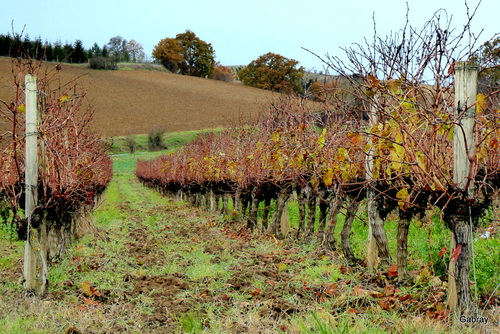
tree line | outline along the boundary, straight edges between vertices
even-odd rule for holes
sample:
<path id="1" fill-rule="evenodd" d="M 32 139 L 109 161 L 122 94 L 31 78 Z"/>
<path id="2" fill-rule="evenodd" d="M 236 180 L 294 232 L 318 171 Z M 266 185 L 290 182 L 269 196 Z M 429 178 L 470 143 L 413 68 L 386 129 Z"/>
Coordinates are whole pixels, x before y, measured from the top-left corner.
<path id="1" fill-rule="evenodd" d="M 49 61 L 73 63 L 85 63 L 90 62 L 94 59 L 103 58 L 109 59 L 115 62 L 142 62 L 146 59 L 143 46 L 135 40 L 127 40 L 120 36 L 112 37 L 107 44 L 103 45 L 102 47 L 95 43 L 89 48 L 85 48 L 82 41 L 78 39 L 73 43 L 67 42 L 63 43 L 60 41 L 53 42 L 43 41 L 41 37 L 37 37 L 33 40 L 27 35 L 23 36 L 20 34 L 0 34 L 0 56 L 28 58 Z"/>

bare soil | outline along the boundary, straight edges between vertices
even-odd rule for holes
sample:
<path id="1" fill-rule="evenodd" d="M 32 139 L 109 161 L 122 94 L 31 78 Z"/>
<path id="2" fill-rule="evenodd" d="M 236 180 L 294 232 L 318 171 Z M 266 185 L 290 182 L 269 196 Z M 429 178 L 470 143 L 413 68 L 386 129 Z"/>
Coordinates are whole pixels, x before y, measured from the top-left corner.
<path id="1" fill-rule="evenodd" d="M 93 70 L 80 65 L 61 64 L 62 69 L 55 78 L 56 84 L 77 80 L 83 89 L 87 91 L 88 102 L 96 109 L 93 129 L 105 137 L 145 134 L 156 128 L 161 128 L 169 132 L 206 129 L 244 124 L 257 118 L 263 107 L 273 99 L 273 93 L 239 84 L 173 74 L 159 71 L 137 70 L 123 70 L 113 71 Z M 10 58 L 0 57 L 0 99 L 9 102 L 13 100 L 12 87 L 13 83 L 12 64 Z M 56 63 L 45 63 L 48 69 L 55 67 Z M 46 69 L 42 68 L 40 78 Z"/>

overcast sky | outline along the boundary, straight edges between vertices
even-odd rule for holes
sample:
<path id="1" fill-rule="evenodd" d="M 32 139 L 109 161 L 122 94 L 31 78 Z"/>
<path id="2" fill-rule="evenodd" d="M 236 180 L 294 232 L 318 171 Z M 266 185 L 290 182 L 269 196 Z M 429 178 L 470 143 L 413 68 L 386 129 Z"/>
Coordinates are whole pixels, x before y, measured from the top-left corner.
<path id="1" fill-rule="evenodd" d="M 342 55 L 341 47 L 349 46 L 353 43 L 363 43 L 365 37 L 371 39 L 373 35 L 373 15 L 376 21 L 378 36 L 385 36 L 402 28 L 405 22 L 408 2 L 410 24 L 420 29 L 439 8 L 444 8 L 452 19 L 452 26 L 461 29 L 466 22 L 466 11 L 465 0 L 300 0 L 188 0 L 163 1 L 159 0 L 91 0 L 81 1 L 31 0 L 15 1 L 1 0 L 0 11 L 0 34 L 12 33 L 12 23 L 17 34 L 25 27 L 25 33 L 32 39 L 39 37 L 52 43 L 58 40 L 72 43 L 79 38 L 87 49 L 95 42 L 101 47 L 109 42 L 110 38 L 119 35 L 128 40 L 134 39 L 143 45 L 145 53 L 150 57 L 153 48 L 162 38 L 173 37 L 189 28 L 201 39 L 212 44 L 216 53 L 216 59 L 224 65 L 245 65 L 264 53 L 273 52 L 297 60 L 307 69 L 322 69 L 323 65 L 317 58 L 302 49 L 306 48 L 320 55 Z M 482 0 L 471 29 L 477 34 L 483 29 L 482 40 L 488 39 L 500 31 L 500 0 Z M 475 8 L 479 0 L 468 0 L 471 10 Z"/>

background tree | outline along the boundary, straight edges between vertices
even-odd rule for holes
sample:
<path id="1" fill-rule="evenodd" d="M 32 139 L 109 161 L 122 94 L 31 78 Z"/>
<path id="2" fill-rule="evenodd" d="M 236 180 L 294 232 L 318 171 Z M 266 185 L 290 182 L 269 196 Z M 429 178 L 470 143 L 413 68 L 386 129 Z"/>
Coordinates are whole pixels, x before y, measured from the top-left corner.
<path id="1" fill-rule="evenodd" d="M 117 57 L 117 61 L 127 61 L 131 58 L 128 52 L 126 47 L 127 45 L 127 40 L 120 36 L 116 36 L 111 38 L 107 45 L 110 54 L 113 56 Z"/>
<path id="2" fill-rule="evenodd" d="M 258 88 L 287 93 L 293 92 L 302 93 L 302 89 L 301 80 L 304 74 L 304 69 L 302 66 L 297 68 L 299 62 L 295 60 L 287 58 L 281 55 L 269 52 L 269 53 L 262 55 L 238 72 L 238 77 L 244 84 Z"/>
<path id="3" fill-rule="evenodd" d="M 166 38 L 160 41 L 155 47 L 153 51 L 153 57 L 162 63 L 166 68 L 172 72 L 186 75 L 202 77 L 212 77 L 215 65 L 215 53 L 211 44 L 199 39 L 194 32 L 187 30 L 185 33 L 177 34 L 175 39 L 170 38 Z"/>
<path id="4" fill-rule="evenodd" d="M 160 41 L 154 48 L 152 55 L 157 60 L 168 70 L 173 73 L 177 73 L 178 71 L 180 62 L 184 61 L 184 57 L 183 57 L 180 43 L 177 39 L 171 38 L 165 38 Z"/>
<path id="5" fill-rule="evenodd" d="M 86 53 L 81 40 L 76 40 L 74 46 L 72 56 L 74 62 L 79 63 L 83 63 L 87 61 L 87 58 Z"/>
<path id="6" fill-rule="evenodd" d="M 215 64 L 214 55 L 215 53 L 211 44 L 204 41 L 198 38 L 195 33 L 187 29 L 185 33 L 177 34 L 176 38 L 180 43 L 184 60 L 184 61 L 179 64 L 180 73 L 186 75 L 202 77 L 212 77 Z"/>
<path id="7" fill-rule="evenodd" d="M 131 60 L 134 62 L 143 62 L 145 57 L 144 49 L 142 44 L 137 42 L 136 40 L 132 39 L 126 44 L 125 48 L 126 52 L 130 55 Z"/>
<path id="8" fill-rule="evenodd" d="M 484 85 L 488 86 L 492 88 L 496 88 L 500 87 L 500 36 L 484 43 L 474 55 L 472 59 L 485 69 L 480 72 L 480 82 L 484 87 Z M 480 86 L 480 90 L 485 88 Z"/>
<path id="9" fill-rule="evenodd" d="M 58 40 L 54 43 L 53 52 L 53 60 L 55 60 L 57 62 L 63 61 L 64 60 L 66 56 L 64 52 L 64 50 L 62 44 L 60 40 Z"/>
<path id="10" fill-rule="evenodd" d="M 47 61 L 51 61 L 54 59 L 53 48 L 52 44 L 47 41 L 45 41 L 45 42 L 42 48 L 43 48 L 44 59 Z"/>
<path id="11" fill-rule="evenodd" d="M 62 46 L 63 54 L 63 58 L 59 60 L 61 61 L 65 61 L 66 62 L 72 63 L 74 62 L 73 57 L 73 45 L 68 42 L 67 42 Z"/>
<path id="12" fill-rule="evenodd" d="M 89 59 L 95 57 L 103 56 L 102 55 L 102 50 L 97 43 L 94 43 L 92 47 L 87 51 L 87 55 Z"/>

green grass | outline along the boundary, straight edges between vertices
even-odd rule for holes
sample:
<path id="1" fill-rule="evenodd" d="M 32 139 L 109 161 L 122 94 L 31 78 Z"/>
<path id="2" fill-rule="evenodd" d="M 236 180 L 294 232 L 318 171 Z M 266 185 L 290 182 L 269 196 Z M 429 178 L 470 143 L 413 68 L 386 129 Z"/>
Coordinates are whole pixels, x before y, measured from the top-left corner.
<path id="1" fill-rule="evenodd" d="M 163 136 L 163 142 L 169 150 L 174 150 L 184 146 L 188 143 L 194 139 L 199 135 L 204 133 L 217 132 L 221 132 L 221 127 L 216 129 L 211 129 L 166 133 Z M 130 153 L 130 149 L 126 146 L 126 138 L 128 137 L 122 136 L 114 137 L 110 140 L 111 144 L 110 151 L 109 149 L 110 154 L 119 154 Z M 140 135 L 135 135 L 129 136 L 134 139 L 137 145 L 136 151 L 140 152 L 143 151 L 147 151 L 148 147 L 148 134 L 142 134 Z"/>
<path id="2" fill-rule="evenodd" d="M 50 272 L 50 296 L 39 303 L 23 297 L 21 285 L 7 274 L 0 279 L 0 312 L 0 333 L 66 333 L 71 326 L 82 332 L 123 332 L 138 333 L 163 332 L 204 333 L 262 332 L 267 333 L 392 333 L 395 327 L 402 333 L 475 333 L 478 328 L 466 328 L 427 319 L 424 314 L 410 313 L 402 317 L 400 311 L 383 311 L 374 298 L 352 295 L 356 284 L 370 290 L 375 289 L 365 278 L 376 281 L 377 277 L 362 270 L 341 274 L 342 256 L 318 252 L 315 244 L 302 244 L 292 239 L 278 241 L 259 232 L 251 233 L 249 238 L 231 235 L 231 231 L 239 231 L 241 225 L 174 199 L 164 197 L 153 190 L 142 187 L 134 175 L 136 159 L 150 159 L 169 151 L 127 154 L 113 157 L 114 177 L 100 204 L 93 214 L 94 230 L 70 247 L 66 258 L 60 263 L 52 265 Z M 435 215 L 429 222 L 414 221 L 409 231 L 410 270 L 426 266 L 441 275 L 435 262 L 442 246 L 448 246 L 449 232 Z M 498 239 L 480 239 L 475 242 L 477 283 L 481 295 L 492 293 L 499 281 L 500 244 Z M 22 257 L 22 242 L 12 241 L 4 227 L 0 232 L 0 273 L 14 271 Z M 162 278 L 174 276 L 179 277 L 190 286 L 171 296 L 167 295 L 175 287 L 155 286 L 141 295 L 132 292 L 142 276 Z M 356 256 L 363 258 L 365 249 L 367 230 L 365 214 L 361 213 L 354 223 L 351 239 Z M 99 306 L 85 306 L 82 289 L 86 283 L 106 295 Z M 397 220 L 391 217 L 385 225 L 392 254 L 396 251 Z M 339 285 L 340 296 L 318 300 L 316 293 L 333 282 Z M 425 297 L 429 290 L 427 285 L 401 286 L 404 294 Z M 291 201 L 289 207 L 292 230 L 297 226 L 298 208 L 296 202 Z M 361 302 L 371 303 L 359 315 L 349 314 L 348 309 Z M 337 245 L 345 217 L 339 215 L 336 230 Z M 300 310 L 286 314 L 279 308 L 289 304 Z M 176 141 L 188 140 L 188 134 L 178 135 Z M 304 289 L 304 283 L 313 290 Z M 260 289 L 261 293 L 251 294 Z"/>

